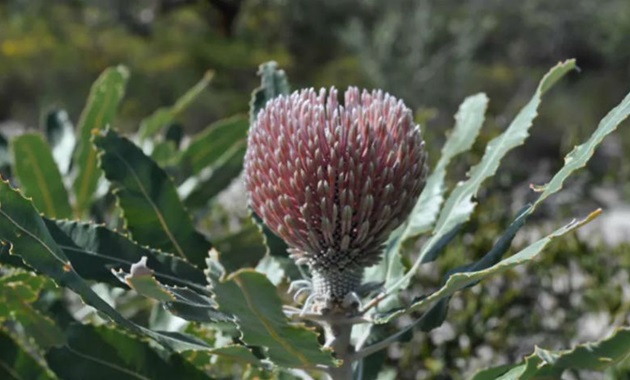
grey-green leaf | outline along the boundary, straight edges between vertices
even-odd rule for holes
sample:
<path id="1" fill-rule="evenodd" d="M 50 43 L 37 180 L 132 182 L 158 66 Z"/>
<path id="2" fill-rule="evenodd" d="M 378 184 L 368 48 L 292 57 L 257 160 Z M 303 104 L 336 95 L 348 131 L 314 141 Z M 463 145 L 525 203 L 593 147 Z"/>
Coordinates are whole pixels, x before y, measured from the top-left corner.
<path id="1" fill-rule="evenodd" d="M 261 86 L 253 91 L 250 103 L 250 123 L 253 124 L 259 112 L 269 100 L 281 95 L 288 95 L 290 91 L 288 80 L 285 71 L 278 69 L 277 63 L 273 61 L 270 61 L 259 66 L 258 74 L 261 78 Z"/>
<path id="2" fill-rule="evenodd" d="M 622 361 L 630 356 L 630 328 L 620 328 L 609 337 L 600 341 L 581 344 L 569 350 L 551 351 L 539 348 L 535 349 L 534 353 L 528 356 L 520 363 L 512 365 L 505 365 L 480 371 L 471 380 L 507 380 L 516 379 L 523 380 L 547 378 L 559 379 L 566 370 L 570 369 L 579 370 L 602 371 Z"/>
<path id="3" fill-rule="evenodd" d="M 397 316 L 415 311 L 431 305 L 442 299 L 451 295 L 457 291 L 477 282 L 491 275 L 498 274 L 522 264 L 531 261 L 536 258 L 541 251 L 553 240 L 589 222 L 598 216 L 602 210 L 597 210 L 581 220 L 575 220 L 558 229 L 551 234 L 541 239 L 515 254 L 485 269 L 468 271 L 456 273 L 452 274 L 441 288 L 426 297 L 422 297 L 414 302 L 408 308 L 396 310 L 392 312 L 383 314 L 374 319 L 379 323 L 385 323 Z M 523 217 L 528 213 L 523 213 L 518 217 Z"/>
<path id="4" fill-rule="evenodd" d="M 442 149 L 437 165 L 427 179 L 426 185 L 415 206 L 409 218 L 401 239 L 402 241 L 430 230 L 437 217 L 442 204 L 445 188 L 444 184 L 447 168 L 451 160 L 458 155 L 470 150 L 476 139 L 483 124 L 488 103 L 488 99 L 485 94 L 481 93 L 466 98 L 460 106 L 455 118 L 456 122 L 453 130 Z"/>
<path id="5" fill-rule="evenodd" d="M 480 162 L 470 170 L 467 180 L 459 184 L 452 192 L 444 205 L 430 239 L 424 244 L 419 256 L 405 276 L 388 288 L 388 292 L 393 292 L 408 283 L 409 279 L 413 277 L 419 266 L 427 260 L 427 255 L 432 248 L 442 237 L 450 232 L 457 226 L 467 221 L 474 210 L 476 205 L 472 200 L 483 182 L 494 174 L 498 168 L 501 160 L 510 150 L 522 144 L 528 136 L 528 131 L 537 115 L 538 107 L 545 92 L 564 75 L 575 68 L 575 60 L 568 60 L 555 66 L 543 77 L 530 101 L 523 107 L 509 126 L 502 134 L 490 141 Z"/>

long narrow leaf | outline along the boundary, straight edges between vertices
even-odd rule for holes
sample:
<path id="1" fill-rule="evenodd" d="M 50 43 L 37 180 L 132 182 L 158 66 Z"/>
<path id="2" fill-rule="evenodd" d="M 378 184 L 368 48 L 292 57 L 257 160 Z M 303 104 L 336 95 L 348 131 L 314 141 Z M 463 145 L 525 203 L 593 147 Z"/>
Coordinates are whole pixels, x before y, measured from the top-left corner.
<path id="1" fill-rule="evenodd" d="M 423 297 L 415 301 L 407 309 L 401 309 L 388 313 L 379 316 L 375 319 L 377 323 L 386 323 L 393 318 L 431 305 L 442 299 L 451 295 L 457 291 L 481 280 L 491 275 L 502 273 L 507 270 L 535 259 L 542 250 L 553 240 L 589 222 L 598 216 L 602 210 L 597 210 L 581 220 L 575 220 L 513 255 L 488 268 L 476 271 L 462 272 L 451 275 L 442 287 L 427 297 Z"/>
<path id="2" fill-rule="evenodd" d="M 100 131 L 112 125 L 120 103 L 124 95 L 127 81 L 129 77 L 129 72 L 123 65 L 106 69 L 92 86 L 86 105 L 82 112 L 78 126 L 78 133 L 79 139 L 74 158 L 75 165 L 77 172 L 73 187 L 75 192 L 76 200 L 75 208 L 77 215 L 81 216 L 89 206 L 94 195 L 101 172 L 97 167 L 96 152 L 93 147 L 90 140 L 93 131 Z"/>
<path id="3" fill-rule="evenodd" d="M 100 164 L 108 180 L 112 183 L 115 194 L 124 213 L 125 222 L 134 240 L 158 249 L 174 253 L 196 265 L 202 266 L 209 250 L 212 246 L 205 237 L 195 230 L 190 217 L 179 198 L 173 182 L 162 169 L 130 141 L 110 130 L 94 137 L 94 143 L 99 151 Z"/>
<path id="4" fill-rule="evenodd" d="M 33 339 L 41 349 L 47 349 L 50 347 L 60 345 L 65 342 L 65 337 L 60 329 L 56 325 L 53 320 L 36 309 L 32 305 L 38 298 L 40 293 L 45 286 L 52 285 L 50 281 L 40 276 L 36 276 L 31 273 L 20 273 L 0 278 L 0 323 L 7 319 L 11 319 L 19 323 L 24 329 L 27 335 Z"/>
<path id="5" fill-rule="evenodd" d="M 0 186 L 0 240 L 11 244 L 11 254 L 20 256 L 26 264 L 49 277 L 59 284 L 67 287 L 79 295 L 85 303 L 93 307 L 119 325 L 138 335 L 145 335 L 159 343 L 177 352 L 202 350 L 214 355 L 233 355 L 233 348 L 214 348 L 197 338 L 177 333 L 156 332 L 138 325 L 125 318 L 94 292 L 91 288 L 76 272 L 62 250 L 56 244 L 49 232 L 43 220 L 31 203 L 15 190 L 11 189 L 8 183 L 2 182 Z"/>
<path id="6" fill-rule="evenodd" d="M 202 132 L 199 135 L 195 136 L 188 147 L 182 155 L 182 161 L 184 165 L 190 168 L 192 174 L 196 175 L 206 168 L 215 166 L 216 162 L 233 146 L 246 138 L 249 125 L 247 118 L 240 116 L 230 118 L 218 121 L 209 126 Z"/>
<path id="7" fill-rule="evenodd" d="M 208 378 L 204 373 L 188 362 L 181 355 L 173 354 L 167 357 L 162 357 L 146 342 L 140 340 L 119 330 L 105 326 L 73 325 L 67 329 L 68 342 L 65 346 L 50 350 L 45 357 L 51 369 L 61 378 L 70 380 L 99 379 L 127 379 L 131 380 L 146 379 L 158 380 L 185 379 L 195 379 L 204 380 Z"/>
<path id="8" fill-rule="evenodd" d="M 542 79 L 533 97 L 520 111 L 505 132 L 491 141 L 488 145 L 480 163 L 471 169 L 467 180 L 459 184 L 449 196 L 441 212 L 431 238 L 425 243 L 419 256 L 405 276 L 386 289 L 390 294 L 408 283 L 409 279 L 413 277 L 419 266 L 427 260 L 427 254 L 442 237 L 454 228 L 468 220 L 476 205 L 472 200 L 483 182 L 494 174 L 498 168 L 501 160 L 510 150 L 522 144 L 528 136 L 528 131 L 532 124 L 533 120 L 537 115 L 537 111 L 543 95 L 547 90 L 567 73 L 575 67 L 575 60 L 568 60 L 551 69 Z"/>
<path id="9" fill-rule="evenodd" d="M 623 328 L 616 331 L 609 337 L 603 340 L 579 345 L 572 349 L 568 350 L 552 351 L 536 348 L 533 354 L 526 357 L 522 363 L 511 365 L 506 365 L 481 371 L 476 374 L 472 380 L 501 380 L 518 379 L 522 380 L 535 379 L 560 379 L 566 370 L 571 369 L 598 371 L 602 371 L 622 361 L 630 356 L 630 329 Z"/>
<path id="10" fill-rule="evenodd" d="M 56 380 L 57 378 L 45 365 L 42 361 L 35 358 L 31 352 L 15 340 L 0 328 L 0 378 L 8 380 L 20 380 L 24 379 L 35 380 Z"/>
<path id="11" fill-rule="evenodd" d="M 200 81 L 191 88 L 183 95 L 179 98 L 173 106 L 160 108 L 151 115 L 142 121 L 138 132 L 140 139 L 143 140 L 156 134 L 164 127 L 174 121 L 176 117 L 192 104 L 197 97 L 208 87 L 214 75 L 213 71 L 207 71 Z"/>
<path id="12" fill-rule="evenodd" d="M 39 134 L 24 134 L 12 140 L 12 149 L 14 157 L 15 172 L 26 195 L 32 198 L 36 207 L 48 216 L 56 218 L 66 218 L 71 216 L 72 212 L 70 205 L 67 191 L 62 181 L 61 175 L 52 155 L 50 148 Z"/>
<path id="13" fill-rule="evenodd" d="M 455 116 L 456 123 L 454 129 L 442 149 L 440 158 L 432 173 L 427 179 L 426 185 L 409 218 L 401 240 L 416 236 L 430 230 L 437 217 L 443 201 L 443 196 L 445 189 L 444 183 L 448 165 L 454 157 L 469 150 L 473 145 L 483 124 L 488 103 L 488 99 L 485 94 L 481 93 L 465 99 Z"/>
<path id="14" fill-rule="evenodd" d="M 84 279 L 107 283 L 111 285 L 120 285 L 119 281 L 112 274 L 111 270 L 127 269 L 144 257 L 148 257 L 147 264 L 154 272 L 157 278 L 166 284 L 202 288 L 206 285 L 205 277 L 202 271 L 184 260 L 173 255 L 141 246 L 120 233 L 112 231 L 105 227 L 91 223 L 71 221 L 57 221 L 46 219 L 45 222 L 49 232 L 57 244 L 71 261 L 73 266 L 80 276 Z"/>

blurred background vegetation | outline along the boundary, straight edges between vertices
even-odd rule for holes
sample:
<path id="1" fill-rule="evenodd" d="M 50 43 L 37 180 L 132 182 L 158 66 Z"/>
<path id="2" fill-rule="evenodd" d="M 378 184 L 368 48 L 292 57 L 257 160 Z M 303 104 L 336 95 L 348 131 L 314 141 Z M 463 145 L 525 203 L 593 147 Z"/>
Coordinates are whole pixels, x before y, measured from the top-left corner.
<path id="1" fill-rule="evenodd" d="M 294 87 L 355 85 L 382 88 L 405 100 L 418 113 L 432 156 L 436 158 L 457 107 L 464 97 L 483 90 L 491 98 L 488 121 L 478 144 L 479 148 L 506 126 L 531 93 L 542 74 L 559 60 L 575 57 L 581 69 L 547 96 L 527 145 L 508 156 L 502 168 L 479 198 L 481 206 L 464 234 L 439 261 L 423 270 L 415 290 L 437 285 L 445 270 L 482 256 L 519 208 L 533 198 L 528 183 L 544 183 L 561 164 L 563 155 L 591 134 L 598 122 L 630 88 L 630 2 L 626 0 L 526 0 L 518 2 L 495 0 L 318 0 L 10 0 L 0 1 L 0 130 L 6 134 L 38 127 L 47 111 L 59 108 L 67 110 L 72 120 L 77 120 L 92 82 L 105 67 L 121 63 L 130 67 L 132 75 L 117 127 L 132 132 L 141 119 L 160 106 L 171 104 L 210 69 L 216 73 L 210 89 L 185 114 L 181 123 L 189 134 L 202 129 L 212 121 L 247 110 L 250 91 L 257 86 L 256 68 L 262 61 L 275 60 L 287 71 Z M 554 349 L 605 336 L 616 326 L 629 323 L 630 211 L 630 134 L 627 123 L 597 153 L 586 171 L 582 172 L 546 207 L 516 245 L 523 245 L 567 218 L 603 206 L 606 215 L 587 231 L 556 244 L 539 264 L 494 280 L 455 297 L 447 324 L 428 335 L 416 333 L 411 344 L 390 347 L 388 364 L 401 369 L 400 378 L 461 378 L 484 366 L 518 360 L 536 345 Z M 483 153 L 479 149 L 452 167 L 452 186 Z M 630 374 L 623 365 L 605 378 L 630 379 Z M 574 378 L 598 378 L 595 374 L 574 374 Z"/>

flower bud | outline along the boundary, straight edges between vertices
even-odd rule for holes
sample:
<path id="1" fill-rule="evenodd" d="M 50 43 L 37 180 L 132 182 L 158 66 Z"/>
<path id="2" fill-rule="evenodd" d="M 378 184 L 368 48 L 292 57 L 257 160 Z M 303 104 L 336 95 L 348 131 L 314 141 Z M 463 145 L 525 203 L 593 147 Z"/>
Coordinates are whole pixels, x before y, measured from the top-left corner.
<path id="1" fill-rule="evenodd" d="M 278 235 L 289 245 L 292 256 L 299 264 L 308 264 L 313 275 L 314 294 L 328 303 L 341 301 L 361 284 L 363 269 L 378 262 L 385 242 L 391 232 L 407 218 L 424 186 L 427 172 L 426 154 L 419 126 L 414 123 L 411 110 L 394 97 L 381 91 L 361 91 L 350 87 L 345 93 L 343 105 L 339 103 L 336 88 L 328 91 L 307 89 L 273 99 L 260 112 L 249 133 L 245 165 L 246 184 L 252 210 Z"/>

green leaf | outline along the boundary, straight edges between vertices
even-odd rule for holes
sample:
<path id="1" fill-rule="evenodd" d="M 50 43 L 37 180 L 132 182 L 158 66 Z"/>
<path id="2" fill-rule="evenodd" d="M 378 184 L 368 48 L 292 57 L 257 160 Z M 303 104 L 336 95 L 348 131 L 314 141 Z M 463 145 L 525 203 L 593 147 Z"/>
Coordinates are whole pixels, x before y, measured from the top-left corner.
<path id="1" fill-rule="evenodd" d="M 170 166 L 175 166 L 179 160 L 179 153 L 177 147 L 173 141 L 168 140 L 157 143 L 151 153 L 151 159 L 157 163 L 161 168 L 166 168 Z"/>
<path id="2" fill-rule="evenodd" d="M 213 71 L 207 71 L 204 75 L 202 79 L 177 100 L 175 104 L 170 107 L 158 108 L 153 114 L 141 121 L 140 127 L 138 133 L 140 139 L 143 140 L 154 135 L 159 132 L 161 129 L 170 124 L 186 109 L 193 103 L 196 99 L 209 85 L 214 75 Z"/>
<path id="3" fill-rule="evenodd" d="M 259 112 L 269 100 L 281 95 L 287 95 L 291 92 L 286 74 L 283 70 L 279 70 L 276 62 L 270 61 L 259 66 L 258 74 L 261 78 L 261 86 L 253 91 L 250 103 L 250 123 L 253 124 Z"/>
<path id="4" fill-rule="evenodd" d="M 215 247 L 220 254 L 220 261 L 223 266 L 229 273 L 245 267 L 255 267 L 258 262 L 263 258 L 267 251 L 263 235 L 258 225 L 255 224 L 251 218 L 247 218 L 244 222 L 240 231 L 215 241 Z"/>
<path id="5" fill-rule="evenodd" d="M 242 140 L 233 146 L 215 165 L 209 176 L 199 175 L 197 183 L 193 190 L 186 196 L 184 201 L 186 206 L 192 208 L 200 207 L 206 205 L 209 200 L 213 198 L 226 188 L 242 171 L 244 157 L 246 150 L 246 141 Z"/>
<path id="6" fill-rule="evenodd" d="M 44 349 L 54 346 L 63 344 L 66 341 L 62 331 L 58 329 L 53 320 L 43 314 L 31 305 L 38 299 L 39 294 L 44 287 L 52 285 L 48 280 L 40 276 L 36 276 L 31 273 L 19 273 L 0 278 L 0 322 L 10 319 L 20 323 L 28 335 L 33 338 L 39 347 Z"/>
<path id="7" fill-rule="evenodd" d="M 93 280 L 119 286 L 119 282 L 110 270 L 129 268 L 144 257 L 148 258 L 147 265 L 152 268 L 157 278 L 167 284 L 194 287 L 203 289 L 207 284 L 203 272 L 186 261 L 170 254 L 140 246 L 124 235 L 102 226 L 91 223 L 71 221 L 57 221 L 45 219 L 47 229 L 57 244 L 70 260 L 74 268 L 81 277 L 88 280 Z"/>
<path id="8" fill-rule="evenodd" d="M 219 306 L 219 310 L 233 315 L 238 319 L 237 324 L 242 334 L 242 339 L 246 344 L 264 347 L 266 356 L 277 365 L 292 368 L 309 368 L 319 364 L 324 365 L 334 365 L 335 361 L 329 351 L 323 351 L 318 341 L 316 332 L 301 326 L 290 325 L 282 310 L 282 303 L 276 292 L 275 286 L 263 275 L 252 270 L 245 269 L 237 272 L 230 276 L 226 282 L 213 281 L 213 289 Z"/>
<path id="9" fill-rule="evenodd" d="M 34 357 L 29 351 L 20 344 L 14 340 L 2 329 L 0 329 L 0 378 L 7 380 L 21 380 L 25 379 L 34 380 L 53 380 L 58 378 L 39 360 Z"/>
<path id="10" fill-rule="evenodd" d="M 46 138 L 52 149 L 52 154 L 60 172 L 64 175 L 70 171 L 72 156 L 76 142 L 74 127 L 70 121 L 67 112 L 63 110 L 56 110 L 48 113 L 45 126 Z"/>
<path id="11" fill-rule="evenodd" d="M 68 193 L 63 184 L 62 179 L 49 147 L 39 134 L 24 134 L 15 138 L 12 142 L 12 149 L 14 156 L 15 174 L 19 179 L 26 195 L 32 198 L 36 207 L 48 216 L 61 218 L 70 217 L 72 213 L 68 198 Z"/>
<path id="12" fill-rule="evenodd" d="M 196 231 L 189 215 L 182 205 L 173 182 L 160 167 L 142 152 L 136 145 L 112 131 L 108 130 L 94 137 L 94 143 L 99 151 L 100 164 L 107 178 L 112 184 L 115 194 L 124 213 L 125 223 L 135 241 L 149 246 L 174 253 L 196 265 L 203 266 L 208 252 L 212 246 L 203 235 Z"/>
<path id="13" fill-rule="evenodd" d="M 385 289 L 397 283 L 405 274 L 405 268 L 401 260 L 400 251 L 405 240 L 416 236 L 429 230 L 437 218 L 443 199 L 443 194 L 445 190 L 444 182 L 448 165 L 454 157 L 469 150 L 472 146 L 479 133 L 484 120 L 484 115 L 489 101 L 485 94 L 481 93 L 465 99 L 455 116 L 456 123 L 453 131 L 444 145 L 439 161 L 432 173 L 427 179 L 425 187 L 405 224 L 399 229 L 391 234 L 383 254 L 383 260 L 377 265 L 367 269 L 366 278 L 384 283 Z M 397 296 L 392 296 L 384 299 L 379 303 L 379 307 L 387 309 L 398 305 Z M 398 286 L 406 287 L 408 283 L 402 283 Z"/>
<path id="14" fill-rule="evenodd" d="M 447 168 L 451 160 L 458 155 L 470 150 L 476 139 L 483 124 L 488 103 L 486 94 L 480 93 L 465 99 L 455 116 L 456 123 L 454 129 L 442 149 L 440 158 L 432 173 L 427 179 L 425 187 L 411 213 L 402 236 L 402 241 L 430 230 L 438 215 L 442 204 L 445 188 L 444 184 Z"/>
<path id="15" fill-rule="evenodd" d="M 247 137 L 247 132 L 249 125 L 247 118 L 240 116 L 236 116 L 231 118 L 221 120 L 214 123 L 209 126 L 202 132 L 194 137 L 187 149 L 184 152 L 182 156 L 182 162 L 184 166 L 189 168 L 194 175 L 198 174 L 204 169 L 208 167 L 214 167 L 219 159 L 227 153 L 235 144 L 239 143 Z"/>
<path id="16" fill-rule="evenodd" d="M 585 143 L 575 147 L 564 159 L 565 164 L 558 173 L 557 172 L 547 185 L 539 187 L 534 187 L 536 191 L 543 192 L 535 204 L 535 207 L 548 197 L 561 189 L 566 178 L 576 170 L 585 166 L 597 147 L 607 135 L 613 132 L 630 114 L 630 93 L 601 120 L 596 130 Z"/>
<path id="17" fill-rule="evenodd" d="M 202 288 L 202 292 L 194 291 L 187 288 L 170 286 L 162 284 L 155 279 L 153 270 L 147 266 L 147 258 L 143 257 L 139 262 L 131 266 L 129 273 L 127 273 L 122 270 L 114 271 L 114 273 L 121 282 L 126 284 L 140 294 L 164 303 L 166 308 L 172 311 L 177 315 L 187 319 L 202 322 L 232 322 L 234 317 L 218 311 L 216 302 L 210 296 L 210 292 Z"/>
<path id="18" fill-rule="evenodd" d="M 468 174 L 468 179 L 457 186 L 449 196 L 441 212 L 431 237 L 424 245 L 419 256 L 405 276 L 387 289 L 390 294 L 405 285 L 415 274 L 419 266 L 427 261 L 427 255 L 438 241 L 456 227 L 468 220 L 476 205 L 472 200 L 483 182 L 494 174 L 498 168 L 501 160 L 510 150 L 522 144 L 528 136 L 528 131 L 532 124 L 533 120 L 537 115 L 537 110 L 543 94 L 556 82 L 563 76 L 575 67 L 575 60 L 568 60 L 551 69 L 542 79 L 533 97 L 520 111 L 512 122 L 504 132 L 489 142 L 480 163 L 473 167 Z"/>
<path id="19" fill-rule="evenodd" d="M 255 364 L 259 365 L 261 364 L 258 359 L 254 356 L 250 350 L 243 346 L 235 345 L 228 345 L 220 348 L 221 353 L 220 357 L 242 365 L 249 364 Z M 191 351 L 183 351 L 181 355 L 194 365 L 207 371 L 209 371 L 214 368 L 212 353 L 209 351 Z"/>
<path id="20" fill-rule="evenodd" d="M 564 371 L 569 369 L 597 371 L 602 371 L 622 361 L 630 356 L 630 328 L 620 328 L 609 337 L 603 340 L 579 345 L 570 350 L 551 351 L 542 349 L 537 347 L 532 355 L 526 357 L 522 363 L 511 365 L 505 365 L 481 371 L 474 376 L 472 380 L 498 380 L 519 379 L 523 380 L 534 379 L 560 379 Z"/>
<path id="21" fill-rule="evenodd" d="M 528 262 L 536 258 L 541 251 L 553 240 L 589 222 L 598 216 L 602 210 L 597 210 L 581 220 L 575 220 L 534 243 L 515 254 L 487 268 L 479 270 L 474 265 L 469 272 L 461 272 L 452 274 L 441 288 L 426 297 L 422 297 L 414 301 L 407 309 L 401 309 L 378 316 L 375 319 L 377 323 L 386 323 L 393 318 L 408 313 L 412 312 L 431 305 L 442 299 L 451 295 L 459 290 L 474 284 L 488 276 L 505 272 L 510 269 Z M 518 217 L 522 218 L 529 213 L 526 211 Z M 484 267 L 480 263 L 478 267 Z"/>
<path id="22" fill-rule="evenodd" d="M 96 190 L 101 173 L 97 166 L 96 153 L 90 141 L 91 136 L 94 131 L 100 131 L 112 125 L 120 103 L 124 95 L 125 89 L 129 76 L 128 70 L 123 66 L 109 67 L 103 72 L 92 86 L 86 105 L 82 112 L 78 126 L 78 132 L 79 140 L 74 161 L 77 171 L 77 176 L 74 182 L 74 190 L 76 198 L 75 208 L 77 215 L 82 215 L 88 208 Z"/>
<path id="23" fill-rule="evenodd" d="M 45 357 L 51 369 L 61 378 L 70 380 L 99 379 L 107 380 L 114 379 L 128 379 L 132 380 L 145 379 L 169 379 L 209 379 L 205 374 L 178 354 L 172 354 L 166 357 L 153 350 L 148 343 L 114 328 L 104 326 L 72 325 L 67 329 L 68 342 L 65 346 L 50 350 Z"/>
<path id="24" fill-rule="evenodd" d="M 0 186 L 0 241 L 8 242 L 12 245 L 10 253 L 14 255 L 19 255 L 26 264 L 49 277 L 59 284 L 67 287 L 77 293 L 85 303 L 93 307 L 119 325 L 138 335 L 145 335 L 156 341 L 162 345 L 178 352 L 192 350 L 208 351 L 214 355 L 223 355 L 223 347 L 215 348 L 196 338 L 184 334 L 152 331 L 136 324 L 125 318 L 106 302 L 98 296 L 82 278 L 74 270 L 71 263 L 60 248 L 56 244 L 49 232 L 43 220 L 31 203 L 15 190 L 11 189 L 8 183 L 2 182 Z M 227 349 L 227 355 L 231 354 L 231 350 Z"/>

